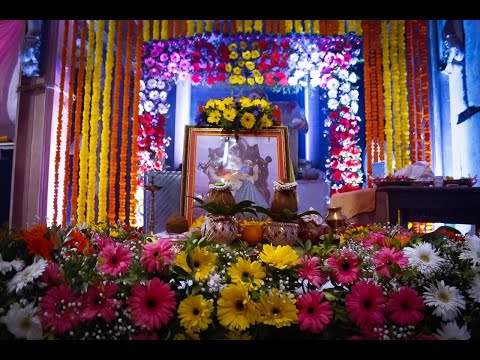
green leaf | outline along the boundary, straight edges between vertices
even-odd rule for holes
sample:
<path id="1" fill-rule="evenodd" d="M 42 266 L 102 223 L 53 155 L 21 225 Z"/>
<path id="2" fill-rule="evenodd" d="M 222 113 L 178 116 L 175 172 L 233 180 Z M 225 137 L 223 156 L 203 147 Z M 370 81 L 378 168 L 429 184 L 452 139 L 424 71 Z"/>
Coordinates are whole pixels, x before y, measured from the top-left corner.
<path id="1" fill-rule="evenodd" d="M 194 263 L 192 257 L 192 255 L 190 251 L 187 252 L 186 260 L 187 264 L 193 272 L 194 268 Z"/>
<path id="2" fill-rule="evenodd" d="M 331 302 L 332 301 L 336 300 L 338 298 L 335 295 L 329 292 L 323 292 L 324 296 L 326 300 Z"/>
<path id="3" fill-rule="evenodd" d="M 192 295 L 195 295 L 201 292 L 201 286 L 199 285 L 195 285 L 192 290 Z"/>
<path id="4" fill-rule="evenodd" d="M 312 244 L 311 240 L 307 240 L 305 243 L 305 250 L 308 251 L 312 248 Z"/>

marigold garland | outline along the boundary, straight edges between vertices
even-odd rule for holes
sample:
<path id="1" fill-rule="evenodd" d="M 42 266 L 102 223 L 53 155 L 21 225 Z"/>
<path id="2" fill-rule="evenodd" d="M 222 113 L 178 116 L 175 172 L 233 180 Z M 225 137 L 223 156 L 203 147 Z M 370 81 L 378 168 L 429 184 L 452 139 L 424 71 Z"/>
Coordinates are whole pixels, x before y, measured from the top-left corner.
<path id="1" fill-rule="evenodd" d="M 320 20 L 313 20 L 313 33 L 316 35 L 320 35 Z"/>
<path id="2" fill-rule="evenodd" d="M 57 119 L 56 144 L 55 163 L 54 186 L 53 209 L 53 224 L 56 225 L 58 218 L 58 198 L 59 176 L 59 169 L 61 157 L 62 135 L 64 98 L 65 79 L 66 71 L 66 67 L 68 47 L 69 27 L 69 20 L 64 20 L 64 27 L 62 51 L 62 65 L 60 81 L 60 86 L 59 103 Z"/>
<path id="3" fill-rule="evenodd" d="M 346 21 L 348 20 L 338 20 L 339 24 L 338 34 L 341 35 L 345 35 L 346 33 Z"/>
<path id="4" fill-rule="evenodd" d="M 70 44 L 70 52 L 69 75 L 69 81 L 68 104 L 67 110 L 68 112 L 66 126 L 66 135 L 65 158 L 65 167 L 63 189 L 62 220 L 62 227 L 65 228 L 67 223 L 68 190 L 71 172 L 70 171 L 70 153 L 71 131 L 73 120 L 73 111 L 72 113 L 73 106 L 74 90 L 75 86 L 74 82 L 75 78 L 76 46 L 76 41 L 78 30 L 78 20 L 73 20 L 72 36 L 72 40 Z"/>
<path id="5" fill-rule="evenodd" d="M 122 67 L 123 45 L 123 33 L 124 21 L 119 19 L 118 24 L 118 30 L 116 46 L 117 50 L 115 58 L 115 73 L 113 97 L 112 130 L 111 129 L 110 148 L 110 160 L 109 193 L 108 217 L 110 225 L 114 223 L 116 218 L 116 203 L 117 196 L 116 187 L 118 171 L 117 153 L 118 145 L 118 120 L 120 116 L 120 90 L 123 84 Z"/>
<path id="6" fill-rule="evenodd" d="M 392 101 L 390 65 L 389 35 L 389 33 L 387 26 L 387 20 L 382 20 L 381 24 L 382 48 L 383 81 L 385 113 L 385 128 L 384 128 L 386 144 L 386 164 L 388 174 L 393 174 L 393 166 L 392 162 L 393 158 L 393 146 Z"/>
<path id="7" fill-rule="evenodd" d="M 365 132 L 366 142 L 367 164 L 367 172 L 366 176 L 367 180 L 367 186 L 370 187 L 372 182 L 371 177 L 372 171 L 373 153 L 372 148 L 373 146 L 371 136 L 372 127 L 372 123 L 374 116 L 372 108 L 372 103 L 367 100 L 365 102 Z M 363 45 L 363 49 L 365 56 L 369 55 L 368 61 L 365 61 L 364 66 L 364 83 L 365 99 L 371 99 L 372 99 L 371 90 L 371 83 L 370 72 L 371 64 L 370 51 L 370 43 L 371 39 L 369 35 L 368 37 L 364 37 Z M 366 24 L 366 28 L 368 32 L 368 24 Z M 341 33 L 341 23 L 339 31 Z"/>
<path id="8" fill-rule="evenodd" d="M 417 92 L 415 86 L 415 80 L 417 69 L 412 62 L 416 62 L 416 56 L 414 56 L 414 50 L 415 46 L 412 32 L 414 25 L 416 28 L 416 20 L 407 20 L 406 23 L 405 33 L 406 41 L 406 52 L 408 61 L 407 62 L 407 75 L 408 93 L 409 109 L 410 131 L 410 158 L 412 162 L 418 161 L 417 150 L 418 143 L 417 122 L 417 108 L 418 104 L 417 99 Z"/>
<path id="9" fill-rule="evenodd" d="M 243 30 L 243 20 L 235 20 L 236 31 L 240 33 L 241 33 L 245 32 Z"/>
<path id="10" fill-rule="evenodd" d="M 262 33 L 263 31 L 263 21 L 261 20 L 254 20 L 254 25 L 253 27 L 255 32 Z"/>
<path id="11" fill-rule="evenodd" d="M 228 32 L 228 20 L 222 20 L 222 32 L 225 34 L 229 33 Z"/>
<path id="12" fill-rule="evenodd" d="M 400 93 L 400 112 L 401 122 L 402 162 L 402 167 L 410 165 L 410 144 L 409 140 L 410 134 L 408 105 L 407 72 L 405 46 L 405 21 L 401 19 L 398 23 L 398 43 L 399 71 L 400 77 L 399 81 Z"/>
<path id="13" fill-rule="evenodd" d="M 168 22 L 168 26 L 167 39 L 171 39 L 173 38 L 174 30 L 175 20 L 169 20 Z"/>
<path id="14" fill-rule="evenodd" d="M 356 20 L 347 20 L 346 28 L 346 32 L 348 33 L 352 32 L 356 32 Z"/>
<path id="15" fill-rule="evenodd" d="M 213 27 L 212 20 L 206 20 L 205 32 L 206 31 L 208 33 L 212 33 Z"/>
<path id="16" fill-rule="evenodd" d="M 123 89 L 123 100 L 122 123 L 122 131 L 121 142 L 124 146 L 121 146 L 120 157 L 119 193 L 118 195 L 119 201 L 119 214 L 118 216 L 120 221 L 125 222 L 126 218 L 126 201 L 127 197 L 126 190 L 127 155 L 128 143 L 129 109 L 130 97 L 130 91 L 132 59 L 133 35 L 133 20 L 128 20 L 125 60 L 125 71 Z"/>
<path id="17" fill-rule="evenodd" d="M 112 71 L 114 64 L 114 48 L 115 30 L 116 24 L 115 20 L 109 20 L 108 25 L 108 31 L 107 50 L 105 66 L 105 79 L 104 81 L 102 114 L 101 118 L 102 124 L 99 177 L 98 194 L 98 201 L 97 222 L 102 223 L 106 222 L 108 218 L 107 211 L 107 188 L 109 177 L 109 156 L 111 133 L 110 134 L 111 97 L 113 77 Z M 138 23 L 142 23 L 141 19 Z"/>
<path id="18" fill-rule="evenodd" d="M 381 21 L 374 21 L 374 47 L 376 54 L 376 59 L 378 60 L 376 66 L 376 74 L 377 96 L 377 106 L 378 124 L 379 150 L 379 160 L 382 161 L 385 159 L 385 136 L 384 131 L 385 117 L 385 113 L 383 93 L 383 86 L 382 63 L 381 61 L 382 57 L 381 28 Z"/>
<path id="19" fill-rule="evenodd" d="M 187 37 L 193 37 L 195 32 L 194 29 L 195 29 L 195 25 L 194 20 L 187 20 Z"/>
<path id="20" fill-rule="evenodd" d="M 142 40 L 140 35 L 142 24 L 140 20 L 137 29 L 137 38 L 135 56 L 135 64 L 133 102 L 132 119 L 133 117 L 132 129 L 130 175 L 130 200 L 129 225 L 136 226 L 136 210 L 137 202 L 135 195 L 137 189 L 138 173 L 138 157 L 137 152 L 138 146 L 137 142 L 138 134 L 139 120 L 138 122 L 139 112 L 138 110 L 139 106 L 140 84 L 141 76 Z"/>
<path id="21" fill-rule="evenodd" d="M 289 34 L 293 32 L 293 20 L 285 20 L 284 23 L 285 23 L 284 28 L 285 34 Z"/>
<path id="22" fill-rule="evenodd" d="M 430 131 L 429 102 L 428 91 L 429 83 L 428 78 L 427 55 L 427 29 L 426 20 L 421 20 L 418 22 L 419 28 L 420 42 L 419 42 L 421 66 L 421 74 L 422 108 L 422 117 L 423 127 L 424 141 L 423 145 L 424 147 L 425 161 L 431 166 L 431 150 Z"/>
<path id="23" fill-rule="evenodd" d="M 144 42 L 148 42 L 150 39 L 150 20 L 143 20 L 144 23 L 143 30 L 143 40 Z M 142 20 L 139 20 L 139 22 L 142 21 Z"/>
<path id="24" fill-rule="evenodd" d="M 168 37 L 168 31 L 169 21 L 167 20 L 162 20 L 161 27 L 161 38 L 162 40 L 166 40 Z M 202 30 L 203 32 L 203 27 Z M 198 34 L 198 29 L 197 32 Z"/>
<path id="25" fill-rule="evenodd" d="M 71 205 L 70 218 L 71 225 L 75 225 L 77 217 L 76 215 L 77 207 L 79 160 L 79 152 L 80 134 L 82 115 L 83 95 L 83 91 L 85 76 L 85 48 L 87 32 L 87 21 L 83 19 L 81 30 L 80 45 L 79 64 L 77 78 L 75 111 L 74 128 L 74 138 L 73 143 L 74 147 L 73 151 L 72 180 Z"/>
<path id="26" fill-rule="evenodd" d="M 303 29 L 302 20 L 294 20 L 295 32 L 295 33 L 300 34 L 304 33 L 303 32 Z"/>
<path id="27" fill-rule="evenodd" d="M 328 21 L 329 25 L 329 34 L 333 36 L 338 34 L 338 21 L 334 20 L 330 20 Z"/>
<path id="28" fill-rule="evenodd" d="M 85 73 L 84 104 L 82 118 L 82 146 L 80 150 L 80 160 L 79 183 L 79 190 L 77 208 L 77 216 L 79 224 L 85 224 L 85 219 L 86 203 L 88 183 L 88 174 L 89 158 L 88 154 L 89 144 L 90 113 L 91 107 L 91 93 L 93 69 L 93 54 L 95 42 L 95 21 L 90 20 L 89 27 L 86 74 Z"/>
<path id="29" fill-rule="evenodd" d="M 266 27 L 265 32 L 268 34 L 272 34 L 272 20 L 266 20 Z"/>
<path id="30" fill-rule="evenodd" d="M 422 83 L 420 65 L 421 67 L 421 54 L 419 46 L 414 46 L 414 57 L 415 61 L 414 66 L 416 70 L 414 86 L 416 94 L 416 107 L 417 115 L 416 113 L 417 123 L 417 156 L 418 160 L 425 160 L 424 143 L 422 139 L 423 129 L 423 104 L 421 87 Z M 414 36 L 413 40 L 414 44 L 420 44 L 419 26 L 417 21 L 417 25 L 414 29 Z"/>
<path id="31" fill-rule="evenodd" d="M 398 20 L 390 20 L 390 48 L 391 70 L 392 92 L 393 120 L 395 162 L 395 170 L 403 168 L 402 158 L 401 127 L 400 97 L 400 79 L 398 58 L 399 54 L 398 49 Z"/>
<path id="32" fill-rule="evenodd" d="M 153 20 L 153 40 L 159 40 L 160 38 L 160 20 Z M 188 35 L 190 36 L 193 36 L 193 29 L 192 31 L 192 35 Z M 193 23 L 192 20 L 188 20 L 191 22 Z"/>
<path id="33" fill-rule="evenodd" d="M 310 34 L 312 33 L 311 20 L 304 20 L 305 28 L 305 32 L 306 34 Z"/>
<path id="34" fill-rule="evenodd" d="M 362 36 L 363 34 L 363 27 L 362 29 L 363 20 L 355 20 L 355 32 L 357 35 Z"/>
<path id="35" fill-rule="evenodd" d="M 244 20 L 244 32 L 247 33 L 252 33 L 253 29 L 253 21 L 251 20 Z"/>
<path id="36" fill-rule="evenodd" d="M 92 98 L 90 118 L 89 160 L 88 184 L 87 199 L 86 223 L 91 224 L 95 219 L 95 203 L 96 195 L 97 173 L 97 153 L 98 131 L 100 115 L 100 105 L 101 87 L 103 60 L 103 38 L 105 22 L 104 20 L 97 20 L 97 27 L 95 48 L 94 69 L 92 87 Z"/>

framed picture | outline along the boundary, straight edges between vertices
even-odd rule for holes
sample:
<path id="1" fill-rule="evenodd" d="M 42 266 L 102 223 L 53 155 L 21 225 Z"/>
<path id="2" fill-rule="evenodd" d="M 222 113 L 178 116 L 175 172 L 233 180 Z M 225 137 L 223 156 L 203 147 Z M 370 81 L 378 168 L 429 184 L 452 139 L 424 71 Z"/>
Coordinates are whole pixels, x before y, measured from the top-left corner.
<path id="1" fill-rule="evenodd" d="M 232 187 L 232 192 L 237 202 L 244 200 L 253 200 L 256 204 L 266 207 L 270 206 L 273 195 L 273 181 L 281 179 L 291 180 L 288 141 L 288 131 L 286 126 L 277 126 L 257 132 L 240 131 L 237 139 L 233 132 L 227 132 L 220 128 L 203 128 L 187 125 L 185 129 L 185 138 L 182 171 L 181 212 L 191 225 L 193 220 L 204 214 L 203 210 L 194 208 L 195 202 L 190 196 L 206 198 L 209 189 L 209 185 L 221 181 L 230 183 Z"/>

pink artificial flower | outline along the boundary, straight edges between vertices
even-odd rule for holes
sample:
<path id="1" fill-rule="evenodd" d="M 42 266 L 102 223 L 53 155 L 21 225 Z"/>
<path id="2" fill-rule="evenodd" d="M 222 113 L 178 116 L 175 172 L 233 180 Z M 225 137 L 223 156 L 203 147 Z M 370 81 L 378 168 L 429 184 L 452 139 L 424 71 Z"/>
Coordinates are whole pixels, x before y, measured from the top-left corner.
<path id="1" fill-rule="evenodd" d="M 135 340 L 159 340 L 159 337 L 157 333 L 151 333 L 150 336 L 147 332 L 143 332 L 141 333 L 133 336 L 132 339 Z"/>
<path id="2" fill-rule="evenodd" d="M 119 273 L 125 273 L 128 269 L 131 263 L 131 259 L 132 255 L 129 249 L 124 245 L 120 243 L 116 243 L 114 244 L 110 244 L 104 247 L 98 255 L 98 259 L 103 259 L 104 263 L 97 268 L 104 274 L 115 276 L 118 276 Z"/>
<path id="3" fill-rule="evenodd" d="M 314 291 L 314 292 L 307 293 L 299 297 L 296 304 L 299 309 L 298 314 L 298 320 L 300 324 L 300 329 L 303 331 L 309 331 L 317 334 L 322 332 L 330 322 L 333 317 L 333 312 L 330 304 L 327 300 L 322 302 L 325 294 Z"/>
<path id="4" fill-rule="evenodd" d="M 162 62 L 166 62 L 169 58 L 168 54 L 164 53 L 163 52 L 160 56 L 160 61 Z"/>
<path id="5" fill-rule="evenodd" d="M 318 257 L 311 257 L 305 256 L 301 261 L 302 267 L 299 271 L 299 280 L 306 280 L 313 285 L 318 288 L 325 284 L 328 279 L 327 274 L 320 270 L 318 263 Z"/>
<path id="6" fill-rule="evenodd" d="M 343 249 L 339 254 L 333 254 L 330 258 L 326 259 L 325 264 L 327 267 L 331 269 L 332 275 L 334 281 L 341 285 L 346 285 L 357 281 L 361 270 L 358 269 L 359 261 L 357 257 L 354 253 L 347 249 Z"/>
<path id="7" fill-rule="evenodd" d="M 381 247 L 385 246 L 385 237 L 386 236 L 381 233 L 376 232 L 372 232 L 368 234 L 368 236 L 362 239 L 364 246 L 368 248 L 369 247 L 373 247 L 375 244 L 381 246 Z"/>
<path id="8" fill-rule="evenodd" d="M 100 316 L 104 321 L 108 323 L 115 319 L 115 310 L 121 306 L 121 301 L 116 299 L 111 298 L 117 293 L 117 286 L 112 283 L 105 285 L 98 283 L 97 284 L 90 286 L 83 298 L 83 303 L 84 307 L 81 314 L 81 319 L 84 321 L 90 321 Z"/>
<path id="9" fill-rule="evenodd" d="M 99 251 L 102 251 L 105 246 L 109 245 L 113 245 L 115 242 L 109 237 L 103 237 L 97 234 L 95 234 L 94 237 L 95 240 Z"/>
<path id="10" fill-rule="evenodd" d="M 385 319 L 384 312 L 384 304 L 386 300 L 381 287 L 370 282 L 362 281 L 353 285 L 351 289 L 351 293 L 346 295 L 346 309 L 349 315 L 350 319 L 354 321 L 357 325 L 369 327 L 370 326 L 383 324 Z"/>
<path id="11" fill-rule="evenodd" d="M 173 262 L 173 259 L 175 255 L 171 249 L 172 245 L 171 241 L 167 239 L 163 239 L 156 242 L 148 244 L 144 244 L 142 251 L 141 257 L 141 261 L 142 265 L 146 268 L 147 272 L 162 271 L 165 266 Z"/>
<path id="12" fill-rule="evenodd" d="M 283 77 L 280 81 L 279 79 L 279 85 L 282 86 L 287 86 L 288 84 L 288 79 L 286 76 L 284 79 Z"/>
<path id="13" fill-rule="evenodd" d="M 170 60 L 175 63 L 179 62 L 180 60 L 180 56 L 177 52 L 173 52 L 170 56 Z"/>
<path id="14" fill-rule="evenodd" d="M 424 318 L 422 311 L 425 307 L 422 296 L 419 295 L 417 291 L 406 286 L 402 286 L 397 292 L 390 293 L 390 298 L 386 304 L 386 310 L 390 312 L 389 318 L 395 323 L 402 326 L 411 325 L 415 325 Z"/>
<path id="15" fill-rule="evenodd" d="M 50 262 L 45 269 L 45 270 L 39 279 L 39 281 L 45 283 L 49 286 L 53 286 L 58 285 L 64 282 L 64 278 L 60 272 L 60 268 L 58 264 L 53 262 Z"/>
<path id="16" fill-rule="evenodd" d="M 390 270 L 395 270 L 396 265 L 401 269 L 407 268 L 408 264 L 408 258 L 404 255 L 403 251 L 398 251 L 394 248 L 387 248 L 385 247 L 375 254 L 374 263 L 376 265 L 376 269 L 377 273 L 386 277 L 391 278 Z"/>
<path id="17" fill-rule="evenodd" d="M 79 323 L 80 319 L 78 315 L 78 309 L 76 305 L 72 306 L 77 300 L 72 291 L 70 286 L 63 284 L 49 288 L 39 304 L 40 308 L 39 314 L 42 322 L 42 327 L 47 330 L 59 335 L 71 330 Z"/>
<path id="18" fill-rule="evenodd" d="M 134 324 L 148 331 L 159 329 L 170 321 L 174 314 L 173 312 L 176 308 L 175 293 L 171 290 L 169 285 L 157 278 L 152 278 L 145 286 L 139 284 L 134 286 L 131 291 L 132 295 L 126 300 L 131 309 L 131 317 Z"/>

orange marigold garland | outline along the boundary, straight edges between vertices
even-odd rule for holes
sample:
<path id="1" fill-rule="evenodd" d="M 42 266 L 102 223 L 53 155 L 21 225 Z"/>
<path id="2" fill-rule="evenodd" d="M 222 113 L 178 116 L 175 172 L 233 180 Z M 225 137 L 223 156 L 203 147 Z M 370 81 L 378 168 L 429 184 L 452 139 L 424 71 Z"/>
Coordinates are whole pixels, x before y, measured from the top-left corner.
<path id="1" fill-rule="evenodd" d="M 382 57 L 381 30 L 381 21 L 374 21 L 374 34 L 373 38 L 375 42 L 373 46 L 375 50 L 377 62 L 376 67 L 377 103 L 378 125 L 379 147 L 379 160 L 382 161 L 385 159 L 385 139 L 384 134 L 385 114 L 383 92 L 383 86 L 382 63 L 381 61 Z"/>
<path id="2" fill-rule="evenodd" d="M 118 143 L 118 120 L 120 116 L 120 90 L 123 84 L 122 67 L 123 45 L 123 33 L 124 21 L 119 19 L 118 24 L 118 30 L 116 46 L 117 50 L 115 60 L 115 73 L 113 99 L 112 128 L 110 142 L 110 165 L 109 188 L 109 200 L 108 215 L 109 223 L 114 224 L 116 217 L 117 196 L 116 187 L 118 171 L 117 153 Z"/>
<path id="3" fill-rule="evenodd" d="M 100 115 L 101 77 L 102 77 L 103 57 L 103 38 L 105 22 L 104 20 L 98 20 L 97 24 L 96 41 L 95 48 L 94 69 L 92 85 L 92 98 L 90 118 L 89 160 L 88 183 L 87 200 L 86 221 L 87 225 L 92 223 L 95 219 L 95 204 L 96 196 L 97 174 L 97 153 L 98 131 Z"/>
<path id="4" fill-rule="evenodd" d="M 115 20 L 109 20 L 108 27 L 107 53 L 105 63 L 105 79 L 104 81 L 102 114 L 101 118 L 102 124 L 99 177 L 98 194 L 98 204 L 97 219 L 98 223 L 102 223 L 107 222 L 108 217 L 107 212 L 107 190 L 109 175 L 109 160 L 110 140 L 111 136 L 110 129 L 111 105 L 111 97 L 113 76 L 114 54 L 115 24 L 116 24 Z"/>
<path id="5" fill-rule="evenodd" d="M 78 187 L 79 156 L 80 131 L 81 127 L 83 98 L 83 91 L 85 75 L 85 49 L 87 30 L 87 21 L 83 19 L 81 30 L 80 50 L 79 59 L 79 65 L 77 77 L 76 96 L 75 118 L 74 123 L 74 138 L 73 143 L 74 147 L 73 151 L 72 180 L 71 204 L 70 221 L 72 225 L 76 225 L 76 218 Z"/>
<path id="6" fill-rule="evenodd" d="M 410 131 L 410 158 L 412 162 L 418 161 L 417 144 L 418 139 L 417 126 L 417 108 L 415 82 L 415 78 L 417 70 L 413 63 L 415 62 L 414 49 L 415 48 L 413 36 L 413 27 L 416 27 L 416 20 L 407 20 L 405 33 L 406 41 L 406 58 L 410 60 L 407 63 L 407 75 L 408 95 L 409 109 Z"/>
<path id="7" fill-rule="evenodd" d="M 62 220 L 62 227 L 66 229 L 67 221 L 68 193 L 68 189 L 70 180 L 70 154 L 71 132 L 73 112 L 72 111 L 73 107 L 75 71 L 76 53 L 76 41 L 78 30 L 78 20 L 73 20 L 72 39 L 70 47 L 69 79 L 68 105 L 67 108 L 68 112 L 66 126 L 66 137 L 65 156 L 65 167 L 63 189 Z"/>
<path id="8" fill-rule="evenodd" d="M 65 79 L 67 56 L 68 48 L 69 26 L 69 20 L 65 20 L 64 23 L 63 44 L 62 49 L 62 67 L 60 81 L 60 86 L 59 103 L 57 120 L 56 143 L 55 165 L 54 184 L 53 211 L 53 224 L 56 225 L 58 218 L 58 198 L 59 176 L 59 169 L 61 156 L 62 136 L 62 127 L 63 123 L 62 120 L 63 116 L 64 98 Z"/>
<path id="9" fill-rule="evenodd" d="M 135 56 L 135 71 L 134 82 L 133 105 L 132 116 L 133 120 L 132 127 L 131 154 L 131 165 L 130 178 L 130 203 L 129 221 L 130 225 L 136 225 L 136 209 L 137 203 L 135 195 L 137 191 L 141 191 L 141 188 L 138 188 L 138 168 L 137 151 L 138 147 L 137 143 L 139 122 L 138 120 L 139 112 L 138 110 L 139 106 L 140 84 L 141 76 L 142 41 L 140 34 L 142 23 L 140 20 L 137 29 L 137 38 Z"/>
<path id="10" fill-rule="evenodd" d="M 228 34 L 228 20 L 222 20 L 222 31 L 224 34 Z"/>
<path id="11" fill-rule="evenodd" d="M 421 86 L 422 88 L 421 69 L 420 70 L 421 62 L 421 54 L 419 46 L 414 46 L 414 53 L 413 57 L 415 60 L 414 66 L 416 70 L 414 86 L 416 95 L 416 107 L 417 115 L 416 113 L 417 122 L 416 126 L 417 138 L 417 157 L 419 161 L 425 160 L 424 143 L 422 139 L 423 129 L 423 104 Z M 419 25 L 419 21 L 417 21 L 416 25 L 413 30 L 413 38 L 414 44 L 420 44 Z"/>
<path id="12" fill-rule="evenodd" d="M 129 114 L 130 92 L 129 93 L 131 78 L 131 68 L 133 60 L 132 58 L 133 36 L 133 21 L 129 19 L 127 30 L 127 38 L 125 58 L 125 71 L 123 89 L 123 100 L 122 123 L 122 130 L 120 158 L 119 192 L 118 196 L 119 200 L 119 221 L 126 222 L 126 201 L 127 197 L 126 190 L 127 153 L 128 145 L 128 136 Z M 139 110 L 135 109 L 133 110 L 137 111 Z"/>
<path id="13" fill-rule="evenodd" d="M 88 181 L 88 167 L 89 155 L 88 157 L 90 120 L 91 98 L 92 77 L 93 65 L 93 55 L 95 40 L 95 21 L 90 19 L 89 28 L 87 56 L 87 63 L 85 76 L 84 99 L 84 104 L 82 118 L 82 127 L 81 131 L 82 135 L 82 146 L 80 150 L 80 160 L 79 183 L 79 190 L 77 208 L 77 222 L 82 225 L 85 221 L 85 215 Z"/>

